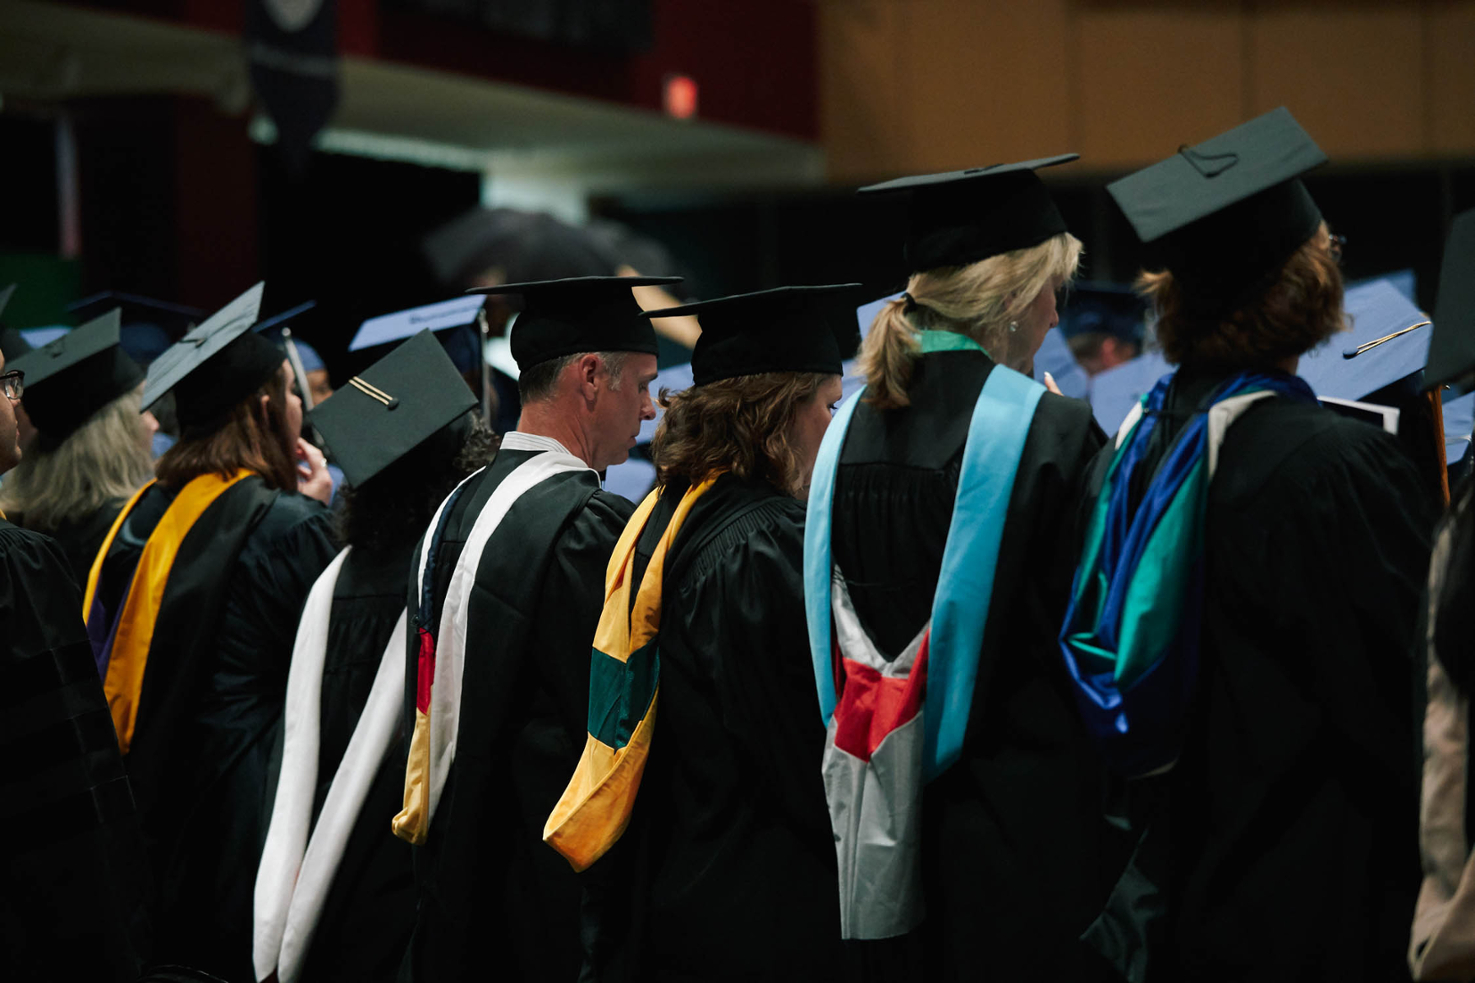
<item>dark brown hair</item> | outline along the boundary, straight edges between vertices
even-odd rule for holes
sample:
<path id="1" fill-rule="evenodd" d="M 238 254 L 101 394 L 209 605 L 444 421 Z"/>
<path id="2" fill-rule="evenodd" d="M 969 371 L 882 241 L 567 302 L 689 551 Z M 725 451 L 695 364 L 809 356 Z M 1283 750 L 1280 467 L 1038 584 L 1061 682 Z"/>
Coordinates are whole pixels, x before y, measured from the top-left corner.
<path id="1" fill-rule="evenodd" d="M 500 440 L 477 415 L 461 430 L 459 447 L 435 436 L 359 487 L 346 483 L 339 489 L 337 522 L 340 541 L 347 545 L 366 550 L 384 550 L 412 545 L 425 532 L 442 500 L 467 476 L 492 461 Z M 447 437 L 454 437 L 453 424 L 447 427 Z"/>
<path id="2" fill-rule="evenodd" d="M 789 432 L 801 403 L 813 396 L 828 376 L 820 373 L 770 372 L 716 381 L 672 395 L 662 389 L 659 402 L 666 412 L 653 440 L 652 455 L 657 467 L 657 486 L 662 487 L 674 480 L 685 480 L 693 484 L 725 470 L 746 481 L 762 480 L 789 494 L 799 493 L 803 479 L 800 461 L 789 441 Z"/>
<path id="3" fill-rule="evenodd" d="M 270 489 L 296 490 L 298 481 L 294 449 L 286 434 L 287 377 L 285 369 L 280 369 L 255 393 L 238 403 L 213 423 L 204 427 L 186 429 L 179 441 L 158 460 L 154 469 L 158 480 L 165 485 L 181 487 L 201 475 L 212 473 L 228 478 L 241 468 L 256 472 Z M 268 397 L 264 408 L 260 402 L 262 396 Z"/>
<path id="4" fill-rule="evenodd" d="M 1255 301 L 1225 316 L 1207 318 L 1189 313 L 1190 299 L 1168 271 L 1141 273 L 1136 287 L 1157 310 L 1156 338 L 1168 363 L 1235 368 L 1271 365 L 1303 354 L 1344 328 L 1342 276 L 1331 251 L 1329 231 L 1325 224 L 1287 260 L 1274 283 Z"/>

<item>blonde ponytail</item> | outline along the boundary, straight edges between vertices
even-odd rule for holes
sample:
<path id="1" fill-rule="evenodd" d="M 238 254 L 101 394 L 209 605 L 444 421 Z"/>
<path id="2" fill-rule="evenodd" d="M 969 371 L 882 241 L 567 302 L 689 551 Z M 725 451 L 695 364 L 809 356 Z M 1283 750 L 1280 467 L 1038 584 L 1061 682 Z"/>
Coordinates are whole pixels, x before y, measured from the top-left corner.
<path id="1" fill-rule="evenodd" d="M 1080 262 L 1082 243 L 1067 231 L 1034 246 L 997 255 L 964 267 L 946 267 L 914 274 L 908 281 L 907 293 L 916 304 L 909 313 L 905 297 L 886 304 L 877 315 L 860 354 L 867 387 L 866 401 L 880 410 L 904 408 L 910 404 L 906 389 L 910 381 L 912 364 L 920 350 L 918 330 L 943 330 L 961 334 L 980 344 L 998 362 L 1003 363 L 1010 322 L 1017 322 L 1042 291 L 1073 280 Z"/>
<path id="2" fill-rule="evenodd" d="M 865 401 L 879 409 L 898 409 L 908 406 L 910 401 L 906 391 L 910 380 L 913 361 L 920 350 L 919 339 L 905 314 L 906 298 L 899 298 L 884 305 L 877 315 L 863 345 L 860 357 L 860 368 L 866 379 L 867 390 Z"/>

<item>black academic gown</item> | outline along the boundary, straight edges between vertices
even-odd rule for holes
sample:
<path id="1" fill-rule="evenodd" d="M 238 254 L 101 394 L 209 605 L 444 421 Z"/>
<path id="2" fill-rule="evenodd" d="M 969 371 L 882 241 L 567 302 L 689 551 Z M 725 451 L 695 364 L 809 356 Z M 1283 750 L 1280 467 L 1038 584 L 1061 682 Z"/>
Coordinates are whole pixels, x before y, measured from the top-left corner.
<path id="1" fill-rule="evenodd" d="M 575 770 L 586 739 L 591 646 L 603 602 L 605 570 L 613 547 L 634 507 L 625 499 L 602 491 L 593 472 L 571 472 L 546 480 L 515 505 L 486 544 L 470 600 L 457 752 L 424 845 L 413 850 L 420 905 L 406 965 L 407 978 L 417 981 L 459 980 L 493 973 L 501 978 L 534 981 L 574 980 L 580 967 L 580 881 L 565 860 L 542 842 L 542 827 Z M 448 515 L 436 565 L 432 625 L 438 626 L 446 586 L 477 516 L 501 481 L 535 452 L 503 449 L 490 466 L 472 478 Z M 414 725 L 414 687 L 407 685 L 406 734 Z M 412 638 L 406 679 L 415 679 L 417 645 Z M 415 591 L 410 594 L 411 623 L 417 615 Z"/>
<path id="2" fill-rule="evenodd" d="M 190 530 L 173 565 L 155 626 L 132 745 L 125 761 L 133 784 L 158 889 L 156 958 L 209 971 L 231 981 L 251 979 L 254 880 L 275 790 L 287 674 L 300 611 L 312 583 L 336 553 L 329 510 L 297 492 L 270 492 L 257 477 L 248 477 L 221 495 Z M 107 553 L 100 589 L 110 610 L 115 609 L 146 541 L 174 494 L 156 484 L 139 501 Z"/>
<path id="3" fill-rule="evenodd" d="M 804 505 L 763 482 L 746 482 L 723 476 L 694 504 L 666 559 L 659 640 L 660 683 L 652 748 L 628 831 L 614 849 L 590 869 L 590 876 L 626 882 L 600 897 L 598 980 L 827 980 L 838 970 L 840 954 L 836 859 L 821 774 L 825 740 L 808 646 L 802 585 Z M 638 544 L 633 583 L 638 584 L 686 486 L 668 486 Z"/>
<path id="4" fill-rule="evenodd" d="M 1419 669 L 1413 657 L 1419 597 L 1426 577 L 1435 507 L 1426 486 L 1393 438 L 1374 427 L 1311 404 L 1274 397 L 1255 404 L 1228 429 L 1207 504 L 1205 586 L 1199 688 L 1182 754 L 1170 773 L 1129 784 L 1128 811 L 1143 841 L 1103 920 L 1098 941 L 1121 962 L 1136 960 L 1148 980 L 1406 980 L 1405 958 L 1414 898 L 1419 885 L 1417 736 L 1413 707 Z M 1176 379 L 1135 490 L 1137 495 L 1192 411 L 1223 378 L 1183 372 Z M 1092 493 L 1099 489 L 1110 457 L 1107 449 L 1092 468 Z"/>
<path id="5" fill-rule="evenodd" d="M 48 538 L 0 520 L 0 694 L 0 751 L 5 757 L 0 779 L 0 811 L 8 841 L 0 853 L 0 951 L 5 978 L 21 980 L 133 981 L 149 955 L 151 943 L 146 907 L 150 883 L 132 798 L 81 615 L 82 597 L 57 546 Z"/>
<path id="6" fill-rule="evenodd" d="M 107 534 L 126 500 L 116 499 L 108 502 L 90 515 L 76 521 L 63 523 L 53 528 L 40 531 L 53 538 L 61 549 L 79 589 L 84 591 L 92 564 Z M 30 528 L 23 513 L 12 517 L 18 526 Z"/>
<path id="7" fill-rule="evenodd" d="M 1082 980 L 1102 971 L 1096 957 L 1075 941 L 1094 916 L 1120 864 L 1118 844 L 1103 820 L 1105 770 L 1080 721 L 1056 641 L 1076 563 L 1075 518 L 1087 466 L 1103 440 L 1087 403 L 1047 393 L 1039 400 L 1021 456 L 1001 541 L 989 614 L 961 759 L 924 790 L 922 856 L 926 919 L 919 929 L 899 940 L 854 943 L 849 954 L 884 977 L 927 975 L 926 979 Z M 840 457 L 833 504 L 832 556 L 844 576 L 861 624 L 883 652 L 898 655 L 929 620 L 973 406 L 994 363 L 980 351 L 923 354 L 913 367 L 909 408 L 881 412 L 863 403 L 854 414 Z"/>
<path id="8" fill-rule="evenodd" d="M 404 741 L 392 743 L 368 792 L 325 902 L 302 975 L 310 983 L 387 983 L 395 978 L 414 923 L 415 897 L 410 845 L 392 835 L 391 820 L 401 807 L 405 774 Z M 344 562 L 334 588 L 320 698 L 320 738 L 314 825 L 367 700 L 386 646 L 403 606 L 413 547 L 375 551 L 353 548 Z"/>

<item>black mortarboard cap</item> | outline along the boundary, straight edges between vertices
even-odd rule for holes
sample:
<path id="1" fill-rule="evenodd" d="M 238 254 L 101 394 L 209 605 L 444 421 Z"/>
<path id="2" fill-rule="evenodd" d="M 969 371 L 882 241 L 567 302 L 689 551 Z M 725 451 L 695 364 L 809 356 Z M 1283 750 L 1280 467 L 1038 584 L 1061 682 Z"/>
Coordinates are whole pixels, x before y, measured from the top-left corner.
<path id="1" fill-rule="evenodd" d="M 656 332 L 644 316 L 630 289 L 637 286 L 664 285 L 680 282 L 680 277 L 634 277 L 590 276 L 564 279 L 515 283 L 467 291 L 471 294 L 517 294 L 523 298 L 523 308 L 512 327 L 509 340 L 511 352 L 521 372 L 548 360 L 578 353 L 616 351 L 658 354 Z"/>
<path id="2" fill-rule="evenodd" d="M 208 311 L 121 291 L 105 291 L 68 304 L 67 310 L 79 318 L 90 319 L 115 307 L 122 308 L 122 349 L 143 366 L 147 366 L 192 327 L 204 320 Z"/>
<path id="3" fill-rule="evenodd" d="M 1110 184 L 1107 188 L 1143 242 L 1153 246 L 1152 262 L 1168 269 L 1183 286 L 1186 301 L 1195 312 L 1213 315 L 1229 314 L 1258 298 L 1293 253 L 1316 233 L 1323 216 L 1298 176 L 1326 162 L 1326 155 L 1283 106 L 1195 146 L 1182 148 L 1169 158 Z"/>
<path id="4" fill-rule="evenodd" d="M 1036 170 L 1078 160 L 1077 153 L 930 175 L 907 177 L 861 188 L 860 193 L 908 192 L 910 196 L 905 251 L 912 272 L 967 265 L 1014 250 L 1031 247 L 1068 230 L 1064 220 Z"/>
<path id="5" fill-rule="evenodd" d="M 6 360 L 12 360 L 31 350 L 32 347 L 17 329 L 2 326 L 4 321 L 0 321 L 0 352 Z M 11 284 L 0 291 L 0 316 L 3 316 L 4 311 L 16 289 L 16 284 Z"/>
<path id="6" fill-rule="evenodd" d="M 33 346 L 28 342 L 21 330 L 13 328 L 0 328 L 0 351 L 7 361 L 11 361 L 32 350 Z"/>
<path id="7" fill-rule="evenodd" d="M 859 337 L 854 312 L 854 294 L 860 283 L 829 285 L 789 286 L 709 300 L 646 313 L 646 318 L 697 315 L 702 329 L 691 359 L 694 386 L 699 386 L 722 379 L 772 372 L 809 372 L 843 374 L 842 362 L 854 353 Z"/>
<path id="8" fill-rule="evenodd" d="M 455 298 L 370 318 L 362 323 L 348 346 L 349 352 L 400 342 L 424 330 L 432 331 L 461 372 L 477 371 L 481 363 L 481 346 L 476 324 L 485 303 L 485 297 L 460 296 Z"/>
<path id="9" fill-rule="evenodd" d="M 1079 283 L 1072 286 L 1060 313 L 1060 331 L 1067 339 L 1089 333 L 1108 334 L 1121 339 L 1140 343 L 1143 339 L 1148 306 L 1145 300 L 1129 287 L 1110 283 Z"/>
<path id="10" fill-rule="evenodd" d="M 280 349 L 285 352 L 285 342 L 283 331 L 302 315 L 316 307 L 316 301 L 308 300 L 270 318 L 264 319 L 254 326 L 254 330 Z M 322 371 L 326 369 L 326 365 L 317 350 L 294 332 L 293 343 L 298 353 L 304 372 Z"/>
<path id="11" fill-rule="evenodd" d="M 1434 320 L 1435 329 L 1430 343 L 1425 383 L 1430 388 L 1451 384 L 1461 391 L 1469 390 L 1475 368 L 1475 209 L 1456 216 L 1447 241 L 1442 262 Z"/>
<path id="12" fill-rule="evenodd" d="M 23 405 L 33 425 L 50 440 L 60 441 L 86 423 L 98 410 L 138 385 L 144 378 L 143 370 L 120 347 L 120 310 L 115 309 L 16 359 L 6 367 L 25 372 Z"/>
<path id="13" fill-rule="evenodd" d="M 251 331 L 258 318 L 264 284 L 259 283 L 194 328 L 150 365 L 142 404 L 146 410 L 168 392 L 174 391 L 177 416 L 184 427 L 206 425 L 261 387 L 282 364 L 282 353 L 266 339 Z"/>
<path id="14" fill-rule="evenodd" d="M 469 430 L 456 426 L 476 404 L 476 398 L 463 382 L 456 367 L 429 330 L 423 330 L 353 378 L 310 412 L 311 420 L 326 440 L 335 460 L 350 483 L 358 487 L 446 430 L 446 455 L 455 455 Z"/>

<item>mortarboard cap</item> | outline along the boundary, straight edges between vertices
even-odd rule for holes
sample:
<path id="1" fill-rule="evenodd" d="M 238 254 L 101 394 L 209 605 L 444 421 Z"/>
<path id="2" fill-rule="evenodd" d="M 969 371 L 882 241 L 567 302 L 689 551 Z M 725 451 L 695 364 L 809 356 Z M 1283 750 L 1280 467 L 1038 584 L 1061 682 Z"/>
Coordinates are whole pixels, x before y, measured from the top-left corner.
<path id="1" fill-rule="evenodd" d="M 1346 290 L 1343 304 L 1349 327 L 1300 357 L 1297 372 L 1319 396 L 1361 401 L 1393 384 L 1408 380 L 1424 368 L 1430 345 L 1431 323 L 1428 316 L 1387 280 L 1374 280 Z"/>
<path id="2" fill-rule="evenodd" d="M 460 373 L 428 329 L 410 338 L 340 388 L 310 412 L 312 422 L 322 434 L 349 483 L 360 486 L 429 441 L 444 434 L 447 456 L 457 453 L 472 423 L 467 414 L 476 404 L 475 397 L 462 381 Z"/>
<path id="3" fill-rule="evenodd" d="M 1108 185 L 1108 190 L 1144 244 L 1155 245 L 1153 262 L 1167 268 L 1183 286 L 1187 301 L 1205 314 L 1224 315 L 1256 299 L 1294 251 L 1314 235 L 1323 217 L 1298 176 L 1326 162 L 1326 155 L 1283 106 Z"/>
<path id="4" fill-rule="evenodd" d="M 694 303 L 679 307 L 647 312 L 646 317 L 697 315 L 702 328 L 690 361 L 695 385 L 699 386 L 723 379 L 769 372 L 811 372 L 842 374 L 842 361 L 854 353 L 860 339 L 853 320 L 853 293 L 861 283 L 829 285 L 788 286 Z"/>
<path id="5" fill-rule="evenodd" d="M 194 328 L 150 365 L 142 404 L 146 410 L 169 392 L 174 392 L 177 416 L 183 426 L 201 426 L 209 423 L 258 389 L 281 367 L 282 355 L 272 344 L 250 330 L 257 321 L 264 285 L 260 282 Z"/>
<path id="6" fill-rule="evenodd" d="M 1063 218 L 1036 170 L 1078 160 L 1078 154 L 1066 154 L 1045 158 L 929 175 L 907 177 L 861 188 L 860 193 L 909 192 L 908 226 L 904 255 L 912 272 L 968 265 L 1009 251 L 1031 247 L 1068 230 Z"/>
<path id="7" fill-rule="evenodd" d="M 0 327 L 0 353 L 8 360 L 13 360 L 28 351 L 33 347 L 16 328 Z M 0 316 L 3 316 L 4 311 L 16 289 L 16 284 L 11 284 L 0 291 Z"/>
<path id="8" fill-rule="evenodd" d="M 609 351 L 637 352 L 654 355 L 658 353 L 657 336 L 630 289 L 637 286 L 664 285 L 680 282 L 679 277 L 637 277 L 587 276 L 564 279 L 516 283 L 472 290 L 471 294 L 517 294 L 523 298 L 523 309 L 512 326 L 509 340 L 512 354 L 521 372 L 551 359 L 579 353 Z"/>
<path id="9" fill-rule="evenodd" d="M 1447 241 L 1442 262 L 1435 313 L 1435 328 L 1429 348 L 1425 384 L 1429 388 L 1452 384 L 1461 391 L 1468 390 L 1475 370 L 1475 209 L 1456 216 Z"/>
<path id="10" fill-rule="evenodd" d="M 480 341 L 475 325 L 485 303 L 485 298 L 464 296 L 375 317 L 363 322 L 350 343 L 348 351 L 354 351 L 402 341 L 425 329 L 433 332 L 460 372 L 470 372 L 480 365 Z"/>
<path id="11" fill-rule="evenodd" d="M 285 342 L 282 331 L 283 327 L 289 327 L 292 321 L 308 311 L 316 307 L 316 302 L 309 300 L 272 317 L 258 323 L 253 329 L 280 349 L 285 349 Z M 321 371 L 326 369 L 326 365 L 315 348 L 294 333 L 292 339 L 305 372 Z"/>
<path id="12" fill-rule="evenodd" d="M 8 367 L 25 372 L 25 387 L 22 402 L 33 425 L 50 440 L 60 441 L 87 422 L 96 412 L 143 381 L 144 372 L 120 347 L 120 310 L 115 309 L 15 359 Z"/>
<path id="13" fill-rule="evenodd" d="M 208 312 L 189 306 L 171 303 L 121 291 L 105 291 L 68 304 L 67 310 L 81 319 L 91 319 L 113 308 L 120 308 L 122 313 L 121 345 L 123 349 L 142 366 L 147 366 L 195 325 L 203 321 Z"/>
<path id="14" fill-rule="evenodd" d="M 1140 343 L 1144 336 L 1148 307 L 1146 301 L 1129 287 L 1110 283 L 1080 283 L 1072 286 L 1060 315 L 1059 331 L 1067 338 L 1089 333 L 1103 333 L 1128 341 Z"/>

